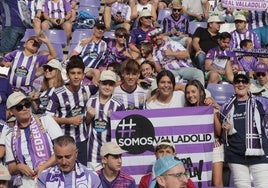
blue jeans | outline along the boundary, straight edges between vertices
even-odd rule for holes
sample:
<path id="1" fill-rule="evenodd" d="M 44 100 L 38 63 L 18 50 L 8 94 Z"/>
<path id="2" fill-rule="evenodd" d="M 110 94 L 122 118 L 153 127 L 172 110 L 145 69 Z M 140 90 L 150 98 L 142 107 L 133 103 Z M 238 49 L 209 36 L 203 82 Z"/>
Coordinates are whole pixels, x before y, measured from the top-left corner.
<path id="1" fill-rule="evenodd" d="M 22 28 L 9 26 L 10 27 L 4 27 L 1 34 L 1 40 L 0 53 L 7 53 L 17 49 L 18 46 L 25 33 L 25 29 Z"/>
<path id="2" fill-rule="evenodd" d="M 204 72 L 205 72 L 205 64 L 206 54 L 202 53 L 199 53 L 196 57 L 195 55 L 194 61 L 196 65 L 196 67 Z"/>

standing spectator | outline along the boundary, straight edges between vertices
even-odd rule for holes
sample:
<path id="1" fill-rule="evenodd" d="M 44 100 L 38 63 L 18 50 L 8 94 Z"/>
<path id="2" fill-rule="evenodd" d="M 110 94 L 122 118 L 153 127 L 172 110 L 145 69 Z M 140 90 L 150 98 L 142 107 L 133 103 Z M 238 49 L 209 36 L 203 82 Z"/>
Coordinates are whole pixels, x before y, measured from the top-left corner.
<path id="1" fill-rule="evenodd" d="M 162 32 L 163 31 L 159 29 L 155 29 L 148 34 L 151 38 L 152 43 L 155 45 L 153 53 L 154 60 L 156 64 L 160 65 L 162 69 L 170 70 L 174 75 L 175 77 L 179 76 L 180 79 L 190 80 L 195 79 L 199 80 L 200 82 L 204 84 L 204 77 L 203 72 L 198 69 L 193 67 L 192 64 L 190 57 L 189 51 L 182 46 L 179 42 L 175 41 L 168 41 L 164 40 Z"/>
<path id="2" fill-rule="evenodd" d="M 173 0 L 171 4 L 172 6 L 172 11 L 171 15 L 165 18 L 164 19 L 162 25 L 163 23 L 163 33 L 168 36 L 173 40 L 180 42 L 181 46 L 182 45 L 189 50 L 190 50 L 190 47 L 192 39 L 189 36 L 188 30 L 189 28 L 189 20 L 183 16 L 182 12 L 182 8 L 181 1 L 179 0 Z"/>
<path id="3" fill-rule="evenodd" d="M 16 50 L 11 52 L 5 56 L 3 61 L 1 64 L 7 67 L 10 67 L 9 81 L 13 88 L 24 91 L 25 93 L 29 93 L 33 91 L 33 82 L 35 78 L 36 73 L 39 67 L 45 64 L 50 60 L 56 58 L 57 54 L 53 46 L 47 36 L 43 35 L 39 37 L 33 36 L 29 37 L 24 44 L 24 50 Z M 42 55 L 36 54 L 41 44 L 41 42 L 45 43 L 49 50 L 49 54 Z"/>
<path id="4" fill-rule="evenodd" d="M 261 45 L 259 39 L 257 35 L 254 31 L 247 29 L 247 21 L 245 16 L 241 14 L 239 14 L 235 16 L 235 25 L 236 29 L 230 33 L 232 36 L 232 40 L 230 46 L 231 49 L 236 48 L 240 48 L 240 42 L 245 39 L 250 39 L 253 43 L 254 48 L 261 48 Z"/>
<path id="5" fill-rule="evenodd" d="M 229 50 L 231 38 L 231 36 L 228 32 L 224 32 L 219 34 L 218 44 L 220 44 L 218 46 L 209 50 L 206 56 L 205 64 L 205 68 L 206 72 L 205 71 L 206 78 L 208 81 L 208 83 L 218 83 L 221 81 L 226 81 L 226 75 L 225 71 L 227 62 L 234 63 L 235 54 L 231 51 Z"/>
<path id="6" fill-rule="evenodd" d="M 72 11 L 70 3 L 65 0 L 45 0 L 44 5 L 44 9 L 43 16 L 45 20 L 42 23 L 42 30 L 46 30 L 52 28 L 61 28 L 65 31 L 67 39 L 68 40 L 70 39 L 72 31 L 72 24 L 70 20 L 72 15 L 71 11 Z"/>
<path id="7" fill-rule="evenodd" d="M 1 1 L 0 6 L 1 19 L 2 23 L 1 40 L 0 51 L 0 55 L 2 54 L 8 53 L 17 49 L 19 44 L 25 33 L 26 28 L 21 20 L 19 12 L 18 3 L 18 1 L 10 0 L 4 0 L 6 1 Z"/>
<path id="8" fill-rule="evenodd" d="M 120 27 L 123 27 L 129 32 L 131 24 L 131 9 L 126 0 L 118 0 L 120 1 L 112 0 L 106 0 L 106 4 L 104 10 L 104 22 L 107 30 L 114 30 Z"/>
<path id="9" fill-rule="evenodd" d="M 86 111 L 86 104 L 88 100 L 91 95 L 96 93 L 97 89 L 95 85 L 86 86 L 81 84 L 82 80 L 84 77 L 84 72 L 85 66 L 80 56 L 73 56 L 68 63 L 66 68 L 67 74 L 68 79 L 69 77 L 69 83 L 63 86 L 56 89 L 52 95 L 47 108 L 47 113 L 51 114 L 61 127 L 61 128 L 65 135 L 70 135 L 75 139 L 77 146 L 79 150 L 78 155 L 78 159 L 82 164 L 87 165 L 87 147 L 88 131 L 87 129 L 84 115 Z"/>
<path id="10" fill-rule="evenodd" d="M 123 150 L 115 143 L 113 142 L 108 142 L 102 145 L 100 154 L 102 158 L 102 161 L 103 167 L 100 171 L 96 172 L 98 173 L 102 183 L 103 188 L 112 188 L 110 187 L 117 188 L 123 187 L 126 188 L 135 188 L 136 186 L 134 178 L 122 171 L 121 172 L 122 162 L 122 153 L 127 152 Z"/>
<path id="11" fill-rule="evenodd" d="M 90 97 L 87 103 L 86 119 L 88 126 L 89 131 L 88 158 L 88 166 L 96 171 L 102 168 L 101 162 L 100 149 L 103 144 L 111 141 L 111 125 L 110 118 L 111 112 L 120 111 L 125 110 L 124 106 L 112 95 L 115 87 L 116 79 L 116 74 L 110 70 L 103 70 L 100 77 L 99 88 L 99 92 L 94 96 Z"/>
<path id="12" fill-rule="evenodd" d="M 208 11 L 209 13 L 209 5 L 210 7 L 208 0 L 197 0 L 199 1 L 193 0 L 183 0 L 182 5 L 183 8 L 183 12 L 185 16 L 189 21 L 193 21 L 195 20 L 201 22 L 203 22 L 207 20 L 209 16 Z"/>
<path id="13" fill-rule="evenodd" d="M 203 70 L 201 71 L 205 72 L 205 58 L 208 51 L 218 45 L 218 39 L 220 27 L 220 24 L 223 23 L 223 22 L 218 15 L 211 15 L 208 20 L 208 28 L 206 28 L 198 27 L 194 33 L 192 39 L 193 37 L 192 43 L 193 49 L 195 53 L 194 54 L 194 61 L 198 69 Z"/>
<path id="14" fill-rule="evenodd" d="M 180 161 L 177 157 L 171 156 L 165 156 L 158 159 L 153 166 L 153 173 L 154 175 L 153 180 L 156 181 L 156 186 L 150 186 L 150 188 L 182 188 L 180 187 L 186 188 L 189 176 L 184 167 L 182 161 Z"/>
<path id="15" fill-rule="evenodd" d="M 152 26 L 152 15 L 150 11 L 145 9 L 139 13 L 138 24 L 139 25 L 135 28 L 131 30 L 130 37 L 129 48 L 131 49 L 134 60 L 140 56 L 140 46 L 143 41 L 147 39 L 147 36 L 150 31 L 154 29 Z"/>
<path id="16" fill-rule="evenodd" d="M 42 173 L 38 179 L 38 188 L 46 188 L 77 187 L 83 187 L 98 188 L 102 188 L 101 182 L 98 176 L 95 172 L 83 165 L 77 161 L 78 150 L 76 146 L 75 140 L 70 136 L 64 135 L 54 140 L 54 151 L 56 159 L 56 165 L 48 169 Z"/>
<path id="17" fill-rule="evenodd" d="M 232 174 L 235 187 L 251 187 L 251 176 L 252 176 L 255 187 L 263 188 L 268 187 L 268 180 L 266 175 L 268 172 L 268 157 L 267 159 L 268 151 L 267 126 L 264 119 L 265 112 L 262 105 L 249 91 L 249 77 L 241 73 L 234 76 L 233 84 L 235 92 L 235 95 L 230 98 L 230 100 L 221 107 L 221 119 L 224 130 L 226 134 L 225 160 L 228 164 Z"/>
<path id="18" fill-rule="evenodd" d="M 107 67 L 110 63 L 116 62 L 122 64 L 123 61 L 128 58 L 132 58 L 132 56 L 129 49 L 128 50 L 127 45 L 128 33 L 126 29 L 122 27 L 120 27 L 115 30 L 115 39 L 113 39 L 108 43 L 108 47 L 106 57 L 104 61 L 104 63 Z"/>
<path id="19" fill-rule="evenodd" d="M 126 59 L 121 66 L 122 85 L 116 87 L 114 91 L 114 97 L 118 99 L 125 106 L 126 110 L 130 110 L 139 109 L 141 110 L 145 108 L 145 102 L 147 98 L 147 95 L 148 91 L 142 88 L 138 85 L 138 81 L 140 76 L 140 66 L 136 60 L 130 59 Z"/>
<path id="20" fill-rule="evenodd" d="M 14 184 L 19 187 L 35 187 L 35 180 L 43 170 L 51 166 L 55 163 L 55 157 L 53 154 L 52 141 L 63 134 L 59 126 L 55 121 L 50 115 L 44 115 L 40 117 L 31 114 L 30 108 L 31 106 L 31 102 L 23 93 L 19 92 L 14 92 L 8 97 L 7 102 L 7 107 L 16 118 L 15 124 L 12 131 L 7 135 L 5 145 L 6 143 L 6 163 L 8 166 L 9 171 L 11 175 L 15 175 Z"/>

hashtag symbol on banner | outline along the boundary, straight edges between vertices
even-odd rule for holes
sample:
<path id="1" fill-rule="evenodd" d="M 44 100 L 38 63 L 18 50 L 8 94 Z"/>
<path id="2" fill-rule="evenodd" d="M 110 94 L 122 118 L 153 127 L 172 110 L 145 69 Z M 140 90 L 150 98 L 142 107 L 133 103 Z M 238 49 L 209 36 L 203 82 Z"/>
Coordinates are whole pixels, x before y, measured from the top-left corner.
<path id="1" fill-rule="evenodd" d="M 121 137 L 122 137 L 126 134 L 128 134 L 128 137 L 131 137 L 131 134 L 137 131 L 131 129 L 135 126 L 136 126 L 136 123 L 132 123 L 132 119 L 131 118 L 129 123 L 124 122 L 126 121 L 125 120 L 124 118 L 122 124 L 117 125 L 123 129 L 117 131 L 120 133 L 121 133 Z M 126 129 L 127 128 L 129 129 Z"/>

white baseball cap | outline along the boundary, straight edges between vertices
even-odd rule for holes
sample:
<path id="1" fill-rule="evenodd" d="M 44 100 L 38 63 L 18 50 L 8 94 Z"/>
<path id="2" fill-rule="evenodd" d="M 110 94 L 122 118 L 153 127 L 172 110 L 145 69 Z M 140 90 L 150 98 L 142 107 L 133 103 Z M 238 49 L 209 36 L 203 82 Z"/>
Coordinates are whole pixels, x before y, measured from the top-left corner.
<path id="1" fill-rule="evenodd" d="M 19 91 L 20 92 L 14 92 L 8 96 L 6 104 L 6 108 L 9 109 L 14 106 L 15 106 L 21 102 L 22 101 L 26 99 L 31 99 L 31 98 L 23 94 L 23 93 Z"/>
<path id="2" fill-rule="evenodd" d="M 46 64 L 42 66 L 44 67 L 47 66 L 53 67 L 51 68 L 55 68 L 61 71 L 62 70 L 62 66 L 60 62 L 56 59 L 53 59 L 51 60 Z"/>
<path id="3" fill-rule="evenodd" d="M 121 149 L 120 146 L 113 142 L 107 142 L 103 144 L 101 148 L 100 155 L 102 156 L 106 156 L 107 154 L 118 155 L 126 152 L 126 151 Z"/>
<path id="4" fill-rule="evenodd" d="M 113 71 L 109 70 L 103 70 L 101 73 L 100 77 L 100 81 L 105 81 L 109 80 L 110 81 L 116 82 L 116 75 Z"/>

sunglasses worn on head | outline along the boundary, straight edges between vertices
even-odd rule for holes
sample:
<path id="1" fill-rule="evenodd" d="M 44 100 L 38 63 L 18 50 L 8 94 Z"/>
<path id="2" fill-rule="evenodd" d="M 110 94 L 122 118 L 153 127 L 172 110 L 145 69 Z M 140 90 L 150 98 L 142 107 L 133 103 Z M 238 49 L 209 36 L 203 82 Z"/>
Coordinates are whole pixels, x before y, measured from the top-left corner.
<path id="1" fill-rule="evenodd" d="M 50 72 L 56 69 L 50 66 L 44 66 L 44 71 L 46 72 L 48 70 Z"/>
<path id="2" fill-rule="evenodd" d="M 257 72 L 256 75 L 258 77 L 262 76 L 263 77 L 267 76 L 266 75 L 266 73 L 264 72 Z"/>
<path id="3" fill-rule="evenodd" d="M 249 83 L 247 80 L 243 79 L 237 79 L 239 80 L 235 80 L 234 83 L 235 84 L 240 84 L 238 83 L 247 84 Z"/>
<path id="4" fill-rule="evenodd" d="M 174 8 L 172 9 L 175 13 L 176 11 L 179 12 L 183 9 L 176 9 Z"/>
<path id="5" fill-rule="evenodd" d="M 15 108 L 18 112 L 22 111 L 24 107 L 28 109 L 29 108 L 31 107 L 31 101 L 25 101 L 25 103 L 23 104 L 17 104 L 15 107 Z"/>

